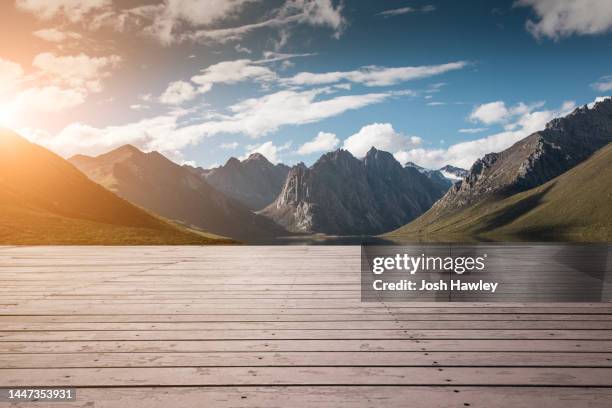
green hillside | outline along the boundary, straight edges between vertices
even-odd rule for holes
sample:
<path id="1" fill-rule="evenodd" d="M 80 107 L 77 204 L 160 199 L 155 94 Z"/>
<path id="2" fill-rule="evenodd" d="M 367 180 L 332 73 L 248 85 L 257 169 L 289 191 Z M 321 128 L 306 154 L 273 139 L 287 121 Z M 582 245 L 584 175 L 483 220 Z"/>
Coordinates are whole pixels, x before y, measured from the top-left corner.
<path id="1" fill-rule="evenodd" d="M 232 242 L 223 238 L 180 227 L 147 212 L 122 199 L 89 179 L 64 159 L 8 130 L 0 129 L 0 245 L 13 244 L 97 244 L 102 245 L 125 244 L 211 244 Z"/>
<path id="2" fill-rule="evenodd" d="M 451 214 L 447 216 L 439 217 L 434 208 L 409 224 L 386 235 L 391 239 L 408 240 L 457 241 L 476 236 L 486 239 L 525 240 L 555 240 L 612 242 L 612 218 L 609 213 L 612 206 L 612 143 L 597 152 L 590 158 L 576 167 L 540 186 L 498 201 L 490 200 Z"/>

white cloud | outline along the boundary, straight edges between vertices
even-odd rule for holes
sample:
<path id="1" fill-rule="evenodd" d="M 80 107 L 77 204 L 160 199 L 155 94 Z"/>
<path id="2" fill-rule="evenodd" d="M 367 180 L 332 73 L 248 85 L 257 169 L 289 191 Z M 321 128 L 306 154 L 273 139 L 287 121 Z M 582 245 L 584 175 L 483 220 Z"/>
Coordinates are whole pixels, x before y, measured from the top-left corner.
<path id="1" fill-rule="evenodd" d="M 476 106 L 470 115 L 469 119 L 474 122 L 480 122 L 487 125 L 496 124 L 504 124 L 509 122 L 518 116 L 523 115 L 539 107 L 543 106 L 543 102 L 539 102 L 529 105 L 527 105 L 521 102 L 513 106 L 509 107 L 502 101 L 496 101 Z"/>
<path id="2" fill-rule="evenodd" d="M 252 50 L 247 47 L 245 47 L 240 44 L 235 44 L 237 45 L 233 48 L 239 53 L 244 53 L 251 54 L 252 52 Z"/>
<path id="3" fill-rule="evenodd" d="M 202 88 L 208 90 L 214 84 L 222 83 L 231 84 L 251 80 L 256 80 L 265 82 L 276 79 L 276 74 L 266 66 L 259 65 L 255 62 L 248 59 L 240 59 L 242 60 L 225 61 L 212 65 L 202 70 L 200 74 L 192 77 L 191 80 Z"/>
<path id="4" fill-rule="evenodd" d="M 420 148 L 403 151 L 396 153 L 396 157 L 401 162 L 411 161 L 427 168 L 439 168 L 447 164 L 469 169 L 475 160 L 491 152 L 500 152 L 528 135 L 545 128 L 545 124 L 554 118 L 566 115 L 576 107 L 574 102 L 565 102 L 559 109 L 537 111 L 532 109 L 527 111 L 515 118 L 513 123 L 508 126 L 509 130 L 471 141 L 455 144 L 446 149 L 432 149 Z M 539 104 L 533 104 L 532 107 L 542 106 Z"/>
<path id="5" fill-rule="evenodd" d="M 427 106 L 443 106 L 448 104 L 445 102 L 433 101 L 435 102 L 429 102 L 428 101 Z"/>
<path id="6" fill-rule="evenodd" d="M 198 143 L 202 138 L 223 133 L 237 133 L 258 137 L 276 130 L 282 126 L 315 122 L 347 111 L 383 101 L 395 95 L 391 93 L 369 94 L 333 97 L 321 100 L 320 95 L 332 92 L 326 88 L 300 92 L 294 91 L 283 91 L 257 98 L 249 99 L 230 107 L 231 115 L 215 115 L 213 120 L 191 125 L 182 125 L 179 119 L 192 111 L 181 109 L 176 109 L 164 115 L 149 118 L 136 122 L 100 128 L 80 123 L 70 124 L 57 134 L 38 134 L 36 141 L 65 156 L 69 156 L 78 153 L 96 155 L 127 143 L 132 144 L 146 151 L 157 150 L 177 160 L 181 159 L 180 150 L 191 144 Z M 264 143 L 249 147 L 251 151 L 259 151 L 271 161 L 278 160 L 278 153 L 289 148 L 290 143 L 280 146 Z"/>
<path id="7" fill-rule="evenodd" d="M 239 146 L 238 142 L 231 142 L 227 143 L 222 143 L 220 146 L 221 149 L 228 150 L 234 150 Z"/>
<path id="8" fill-rule="evenodd" d="M 0 58 L 0 93 L 12 89 L 17 86 L 18 81 L 22 78 L 24 72 L 20 64 L 6 59 Z"/>
<path id="9" fill-rule="evenodd" d="M 305 91 L 284 90 L 257 98 L 248 99 L 232 106 L 228 109 L 234 114 L 224 120 L 204 123 L 200 128 L 205 134 L 227 133 L 244 133 L 252 137 L 258 137 L 277 130 L 283 125 L 298 125 L 315 122 L 344 113 L 349 110 L 355 110 L 373 104 L 379 103 L 393 96 L 393 93 L 376 93 L 356 95 L 338 96 L 326 99 L 320 99 L 320 96 L 331 92 L 330 88 L 319 88 Z"/>
<path id="10" fill-rule="evenodd" d="M 49 42 L 62 42 L 68 39 L 74 39 L 74 40 L 82 38 L 81 34 L 71 31 L 64 31 L 54 28 L 50 28 L 48 29 L 43 29 L 33 32 L 33 35 L 39 38 Z"/>
<path id="11" fill-rule="evenodd" d="M 436 7 L 431 5 L 427 5 L 420 8 L 406 7 L 397 8 L 393 9 L 386 10 L 376 14 L 383 17 L 391 17 L 399 15 L 414 13 L 419 12 L 425 13 L 435 11 Z"/>
<path id="12" fill-rule="evenodd" d="M 483 132 L 487 130 L 489 128 L 463 128 L 458 130 L 459 133 L 470 134 L 474 134 Z"/>
<path id="13" fill-rule="evenodd" d="M 56 112 L 77 106 L 85 102 L 86 94 L 83 90 L 73 89 L 64 89 L 57 86 L 46 86 L 41 88 L 35 87 L 26 89 L 18 93 L 16 99 L 16 104 L 20 107 L 22 111 L 28 111 L 32 110 L 38 112 Z"/>
<path id="14" fill-rule="evenodd" d="M 261 0 L 166 0 L 162 3 L 143 5 L 129 9 L 115 10 L 100 14 L 92 21 L 92 27 L 108 26 L 121 32 L 129 29 L 141 31 L 158 39 L 161 44 L 166 45 L 187 41 L 224 43 L 230 41 L 239 41 L 251 32 L 265 28 L 276 29 L 281 36 L 287 37 L 288 30 L 297 25 L 301 24 L 319 27 L 327 27 L 333 30 L 336 37 L 340 35 L 345 24 L 342 14 L 342 5 L 334 6 L 331 0 L 285 0 L 280 7 L 267 11 L 258 22 L 234 26 L 228 23 L 236 21 L 238 16 L 243 16 L 245 8 L 248 4 L 261 2 Z M 221 24 L 225 28 L 213 28 Z"/>
<path id="15" fill-rule="evenodd" d="M 141 104 L 132 104 L 131 106 L 130 104 L 130 109 L 134 110 L 139 111 L 150 109 L 150 107 L 149 105 Z"/>
<path id="16" fill-rule="evenodd" d="M 612 76 L 605 76 L 601 78 L 600 79 L 600 80 L 592 85 L 593 88 L 601 92 L 605 92 L 612 91 Z"/>
<path id="17" fill-rule="evenodd" d="M 51 79 L 58 80 L 72 87 L 84 87 L 94 92 L 99 92 L 102 88 L 101 80 L 110 75 L 110 70 L 118 67 L 121 60 L 120 56 L 114 55 L 106 57 L 91 57 L 83 53 L 72 56 L 57 56 L 53 53 L 45 52 L 35 56 L 33 60 L 32 65 L 40 70 L 40 72 L 50 77 Z"/>
<path id="18" fill-rule="evenodd" d="M 554 39 L 575 35 L 593 35 L 606 33 L 612 29 L 612 1 L 606 0 L 517 0 L 514 5 L 531 7 L 538 17 L 539 21 L 528 20 L 526 24 L 527 30 L 537 38 L 545 36 Z"/>
<path id="19" fill-rule="evenodd" d="M 77 22 L 83 19 L 84 16 L 92 11 L 104 8 L 110 6 L 112 2 L 111 0 L 17 0 L 16 5 L 18 9 L 35 14 L 38 18 L 45 19 L 50 19 L 59 16 L 64 16 L 73 22 Z"/>
<path id="20" fill-rule="evenodd" d="M 189 83 L 184 81 L 176 81 L 169 84 L 169 85 L 162 95 L 159 97 L 159 101 L 164 104 L 177 105 L 193 99 L 197 95 L 196 91 L 193 86 Z"/>
<path id="21" fill-rule="evenodd" d="M 279 163 L 280 159 L 278 154 L 289 147 L 291 143 L 286 144 L 281 146 L 276 146 L 272 141 L 268 141 L 259 145 L 249 146 L 249 151 L 245 155 L 240 158 L 242 160 L 246 159 L 249 155 L 255 153 L 259 153 L 266 157 L 271 163 L 275 164 Z"/>
<path id="22" fill-rule="evenodd" d="M 356 133 L 346 139 L 343 147 L 357 157 L 364 157 L 372 146 L 382 151 L 394 152 L 420 145 L 422 141 L 418 136 L 406 136 L 395 131 L 391 124 L 387 123 L 374 123 L 363 127 Z"/>
<path id="23" fill-rule="evenodd" d="M 331 133 L 323 132 L 319 132 L 317 136 L 311 140 L 305 143 L 298 148 L 297 153 L 301 155 L 306 155 L 318 152 L 326 152 L 335 149 L 339 145 L 340 141 L 335 134 Z"/>
<path id="24" fill-rule="evenodd" d="M 179 149 L 185 146 L 185 144 L 176 142 L 172 137 L 172 133 L 177 127 L 178 115 L 163 115 L 123 125 L 99 128 L 81 123 L 73 123 L 67 126 L 58 133 L 54 135 L 47 134 L 42 132 L 34 133 L 30 132 L 33 141 L 42 144 L 57 153 L 66 157 L 76 154 L 98 155 L 128 143 L 133 145 L 145 151 L 157 150 L 174 158 L 180 158 Z"/>
<path id="25" fill-rule="evenodd" d="M 474 121 L 478 121 L 486 124 L 490 124 L 497 123 L 507 120 L 510 114 L 508 109 L 503 101 L 498 101 L 494 102 L 488 103 L 477 106 L 472 112 L 469 118 Z"/>
<path id="26" fill-rule="evenodd" d="M 464 61 L 455 62 L 438 65 L 415 66 L 409 67 L 397 67 L 393 68 L 376 66 L 363 67 L 357 70 L 321 73 L 301 72 L 290 78 L 283 79 L 283 82 L 291 85 L 314 85 L 329 84 L 344 81 L 348 81 L 363 84 L 367 86 L 388 86 L 412 80 L 425 78 L 466 67 L 468 63 Z"/>

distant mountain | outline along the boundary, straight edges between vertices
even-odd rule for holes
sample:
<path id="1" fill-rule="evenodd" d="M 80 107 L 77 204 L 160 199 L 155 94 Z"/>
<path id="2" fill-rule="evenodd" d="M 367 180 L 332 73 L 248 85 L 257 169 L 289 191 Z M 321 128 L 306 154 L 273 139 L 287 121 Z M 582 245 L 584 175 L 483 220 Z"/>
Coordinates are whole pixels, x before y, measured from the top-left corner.
<path id="1" fill-rule="evenodd" d="M 469 171 L 464 169 L 449 165 L 446 165 L 438 170 L 442 175 L 448 179 L 455 181 L 460 180 L 466 177 L 469 173 Z"/>
<path id="2" fill-rule="evenodd" d="M 95 244 L 99 245 L 120 244 L 204 244 L 225 242 L 229 241 L 182 228 L 150 214 L 126 201 L 99 185 L 91 181 L 67 161 L 42 147 L 29 142 L 13 132 L 0 129 L 0 244 Z"/>
<path id="3" fill-rule="evenodd" d="M 235 158 L 230 158 L 224 166 L 209 170 L 203 173 L 209 183 L 227 195 L 241 202 L 253 210 L 260 210 L 275 200 L 282 188 L 290 168 L 283 164 L 272 165 L 262 154 L 254 153 L 242 162 Z"/>
<path id="4" fill-rule="evenodd" d="M 484 202 L 468 208 L 432 223 L 428 223 L 428 218 L 423 217 L 390 234 L 390 238 L 412 238 L 417 235 L 442 236 L 444 240 L 462 239 L 466 236 L 500 237 L 504 239 L 535 240 L 566 240 L 612 242 L 612 218 L 610 212 L 612 195 L 612 143 L 597 152 L 590 158 L 559 176 L 537 187 L 494 202 Z"/>
<path id="5" fill-rule="evenodd" d="M 544 130 L 534 133 L 500 153 L 491 153 L 476 161 L 465 179 L 457 183 L 425 214 L 401 231 L 435 231 L 442 232 L 448 220 L 458 218 L 462 211 L 483 203 L 494 203 L 521 192 L 541 185 L 567 171 L 590 157 L 594 152 L 612 141 L 612 99 L 607 99 L 593 105 L 579 108 L 567 116 L 550 121 Z"/>
<path id="6" fill-rule="evenodd" d="M 453 173 L 449 173 L 448 171 L 428 169 L 409 161 L 405 163 L 404 167 L 409 167 L 413 168 L 417 170 L 428 177 L 437 187 L 445 192 L 451 187 L 453 183 L 457 181 L 457 177 Z M 444 168 L 451 167 L 453 166 L 447 166 Z M 462 170 L 463 169 L 455 168 L 458 170 Z"/>
<path id="7" fill-rule="evenodd" d="M 281 192 L 277 199 L 261 212 L 292 231 L 341 235 L 376 234 L 391 230 L 416 217 L 428 209 L 444 192 L 429 179 L 414 168 L 404 167 L 394 159 L 391 154 L 372 148 L 363 159 L 359 160 L 343 149 L 325 154 L 310 169 L 301 163 L 291 169 Z"/>
<path id="8" fill-rule="evenodd" d="M 203 178 L 190 169 L 176 164 L 157 152 L 144 153 L 131 145 L 127 145 L 97 157 L 75 156 L 69 160 L 93 180 L 115 192 L 122 197 L 142 207 L 166 217 L 222 235 L 249 242 L 255 242 L 286 233 L 283 229 L 266 218 L 255 214 L 243 205 L 209 185 Z"/>

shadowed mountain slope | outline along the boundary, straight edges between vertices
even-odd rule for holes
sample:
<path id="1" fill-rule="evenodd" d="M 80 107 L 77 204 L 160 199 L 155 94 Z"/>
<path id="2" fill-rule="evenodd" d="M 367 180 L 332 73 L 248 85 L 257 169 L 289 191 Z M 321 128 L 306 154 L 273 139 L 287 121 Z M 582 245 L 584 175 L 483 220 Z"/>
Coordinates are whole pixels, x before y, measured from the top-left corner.
<path id="1" fill-rule="evenodd" d="M 29 142 L 13 132 L 3 129 L 0 133 L 0 243 L 5 244 L 202 244 L 230 241 L 188 230 L 165 221 L 135 206 L 90 180 L 67 161 L 42 147 Z"/>
<path id="2" fill-rule="evenodd" d="M 463 236 L 497 236 L 506 239 L 533 240 L 558 240 L 599 241 L 608 242 L 612 241 L 612 219 L 609 214 L 612 203 L 612 144 L 608 144 L 588 159 L 570 170 L 538 187 L 511 196 L 501 200 L 488 200 L 430 223 L 430 217 L 424 216 L 388 235 L 391 238 L 408 239 L 420 236 L 428 236 L 434 238 L 441 236 L 446 240 L 461 240 Z"/>
<path id="3" fill-rule="evenodd" d="M 258 153 L 253 153 L 247 159 L 240 161 L 233 157 L 228 160 L 225 165 L 207 171 L 205 175 L 207 181 L 216 188 L 230 197 L 234 198 L 253 210 L 260 210 L 275 200 L 280 193 L 290 168 L 283 164 L 272 164 L 262 155 Z"/>
<path id="4" fill-rule="evenodd" d="M 157 152 L 145 153 L 130 145 L 126 145 L 107 153 L 94 157 L 78 155 L 69 160 L 93 180 L 101 184 L 122 197 L 142 207 L 168 218 L 218 234 L 249 242 L 255 242 L 286 233 L 283 229 L 268 219 L 255 214 L 239 202 L 226 196 L 211 186 L 199 175 L 187 168 L 176 164 Z"/>

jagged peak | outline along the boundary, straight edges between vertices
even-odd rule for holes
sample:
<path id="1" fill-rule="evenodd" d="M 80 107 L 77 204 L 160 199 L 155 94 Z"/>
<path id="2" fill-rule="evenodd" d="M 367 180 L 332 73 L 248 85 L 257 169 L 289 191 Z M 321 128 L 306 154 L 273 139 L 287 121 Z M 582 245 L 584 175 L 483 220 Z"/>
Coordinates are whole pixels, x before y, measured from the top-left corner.
<path id="1" fill-rule="evenodd" d="M 236 158 L 232 156 L 226 161 L 225 166 L 235 166 L 240 164 L 242 162 Z"/>
<path id="2" fill-rule="evenodd" d="M 249 155 L 245 161 L 261 161 L 266 163 L 270 163 L 270 161 L 262 154 L 258 152 L 254 152 Z"/>
<path id="3" fill-rule="evenodd" d="M 139 149 L 131 144 L 125 144 L 109 152 L 108 153 L 108 154 L 113 153 L 144 153 Z"/>

